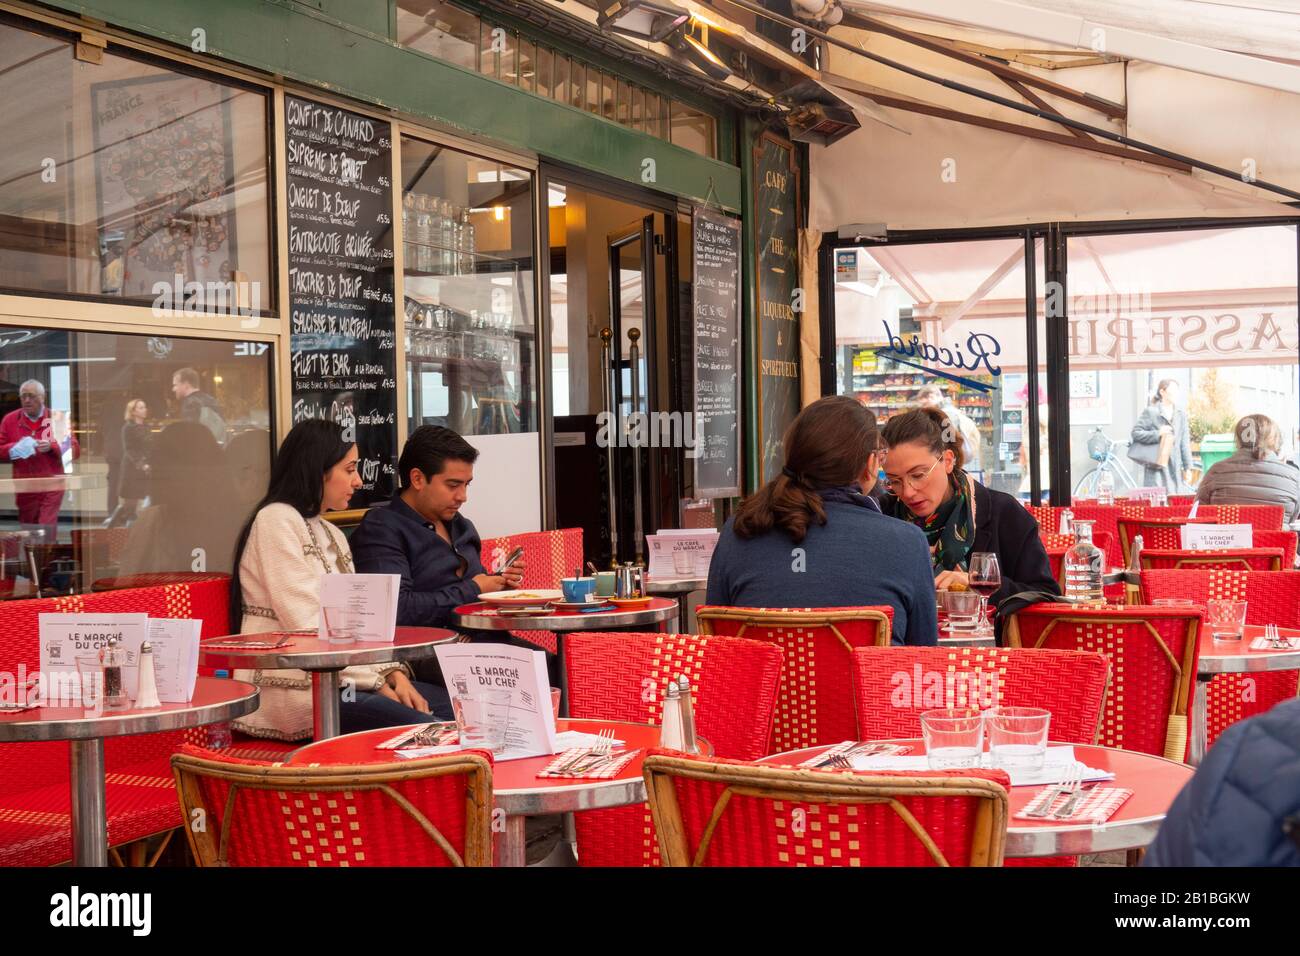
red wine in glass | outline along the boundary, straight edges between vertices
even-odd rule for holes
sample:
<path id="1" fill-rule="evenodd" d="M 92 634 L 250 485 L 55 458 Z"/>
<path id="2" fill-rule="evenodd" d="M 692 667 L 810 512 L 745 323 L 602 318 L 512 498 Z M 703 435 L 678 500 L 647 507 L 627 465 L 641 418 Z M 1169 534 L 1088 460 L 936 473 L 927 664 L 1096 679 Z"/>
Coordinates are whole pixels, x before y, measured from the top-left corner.
<path id="1" fill-rule="evenodd" d="M 979 594 L 986 600 L 992 596 L 1001 586 L 1000 581 L 976 581 L 972 579 L 968 582 L 971 590 Z"/>
<path id="2" fill-rule="evenodd" d="M 999 562 L 996 553 L 981 552 L 970 554 L 968 569 L 968 586 L 981 596 L 981 613 L 976 632 L 988 634 L 991 630 L 988 614 L 988 601 L 992 594 L 996 592 L 1001 585 L 1001 578 Z"/>

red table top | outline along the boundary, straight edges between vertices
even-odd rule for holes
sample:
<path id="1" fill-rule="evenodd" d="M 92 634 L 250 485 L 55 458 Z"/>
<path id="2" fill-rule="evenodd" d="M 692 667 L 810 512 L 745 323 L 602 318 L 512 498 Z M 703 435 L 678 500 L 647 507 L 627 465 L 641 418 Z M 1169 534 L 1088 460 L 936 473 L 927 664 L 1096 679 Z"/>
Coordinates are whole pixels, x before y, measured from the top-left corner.
<path id="1" fill-rule="evenodd" d="M 1199 653 L 1201 658 L 1218 658 L 1222 657 L 1241 658 L 1267 658 L 1289 653 L 1293 656 L 1298 652 L 1259 650 L 1253 650 L 1250 646 L 1253 641 L 1264 635 L 1265 629 L 1260 625 L 1245 625 L 1241 640 L 1227 642 L 1213 639 L 1210 627 L 1206 625 L 1201 632 Z M 1288 628 L 1278 628 L 1282 637 L 1300 637 L 1300 629 Z"/>
<path id="2" fill-rule="evenodd" d="M 1074 744 L 1076 758 L 1089 767 L 1114 772 L 1115 779 L 1097 785 L 1132 789 L 1133 794 L 1103 826 L 1152 819 L 1162 819 L 1175 798 L 1194 773 L 1194 768 L 1156 756 L 1104 747 Z M 1043 788 L 1039 786 L 1010 787 L 1008 830 L 1033 829 L 1092 829 L 1099 825 L 1087 821 L 1071 822 L 1024 820 L 1014 818 Z M 762 759 L 761 763 L 793 766 L 830 747 L 817 747 L 775 755 Z M 912 749 L 908 756 L 923 755 L 926 747 L 922 738 L 890 741 L 910 745 Z"/>
<path id="3" fill-rule="evenodd" d="M 170 572 L 145 573 L 101 578 L 94 581 L 91 588 L 95 591 L 100 591 L 159 586 L 171 584 L 185 584 L 213 580 L 223 580 L 229 578 L 228 574 L 217 572 L 192 572 Z"/>
<path id="4" fill-rule="evenodd" d="M 92 713 L 82 707 L 41 707 L 0 715 L 0 741 L 78 739 L 127 735 L 196 726 L 221 720 L 211 710 L 256 696 L 256 687 L 239 681 L 199 676 L 196 681 L 192 699 L 182 703 L 164 703 L 159 707 L 146 710 L 130 709 Z"/>
<path id="5" fill-rule="evenodd" d="M 660 727 L 627 722 L 559 718 L 556 723 L 558 731 L 572 730 L 593 733 L 612 727 L 627 747 L 641 750 L 615 777 L 607 779 L 541 778 L 536 775 L 555 758 L 550 755 L 493 762 L 493 790 L 498 793 L 565 789 L 597 785 L 641 777 L 643 760 L 646 750 L 659 746 Z M 289 765 L 317 764 L 328 765 L 352 765 L 398 761 L 391 750 L 376 750 L 376 745 L 399 734 L 403 728 L 391 727 L 340 736 L 309 744 L 292 753 L 285 762 Z"/>
<path id="6" fill-rule="evenodd" d="M 448 629 L 424 627 L 396 627 L 393 643 L 371 642 L 358 642 L 350 644 L 337 644 L 319 639 L 316 632 L 271 632 L 241 635 L 228 635 L 204 640 L 200 645 L 201 662 L 206 666 L 223 667 L 228 666 L 241 667 L 246 665 L 248 659 L 270 655 L 282 656 L 332 654 L 389 649 L 396 647 L 419 647 L 448 640 L 456 635 Z M 249 640 L 268 640 L 282 635 L 289 637 L 289 643 L 279 648 L 226 648 L 214 646 L 213 642 L 243 637 Z"/>
<path id="7" fill-rule="evenodd" d="M 678 602 L 674 599 L 662 597 L 651 597 L 647 603 L 633 607 L 625 607 L 610 606 L 609 610 L 597 611 L 587 611 L 579 609 L 556 608 L 552 613 L 538 616 L 545 619 L 564 617 L 597 618 L 608 615 L 652 611 L 678 607 Z M 478 615 L 495 616 L 502 605 L 491 602 L 480 601 L 460 606 L 454 609 L 454 613 L 460 615 Z M 511 619 L 520 622 L 519 629 L 526 630 L 526 625 L 530 619 L 527 615 Z"/>

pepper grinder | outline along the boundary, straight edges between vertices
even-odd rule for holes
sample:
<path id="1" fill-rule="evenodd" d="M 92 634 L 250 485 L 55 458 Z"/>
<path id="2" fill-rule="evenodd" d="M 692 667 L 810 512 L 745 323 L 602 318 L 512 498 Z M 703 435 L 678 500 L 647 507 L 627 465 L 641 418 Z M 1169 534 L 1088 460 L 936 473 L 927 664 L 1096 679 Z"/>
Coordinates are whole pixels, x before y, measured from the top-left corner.
<path id="1" fill-rule="evenodd" d="M 155 670 L 155 660 L 152 644 L 146 641 L 142 643 L 138 671 L 138 682 L 135 708 L 141 710 L 158 708 L 162 705 L 158 695 Z"/>
<path id="2" fill-rule="evenodd" d="M 660 746 L 667 749 L 684 750 L 683 723 L 680 694 L 676 683 L 670 679 L 664 694 L 661 730 Z"/>
<path id="3" fill-rule="evenodd" d="M 123 678 L 123 669 L 124 655 L 118 638 L 112 637 L 99 652 L 102 675 L 103 703 L 105 710 L 115 710 L 129 708 L 129 701 L 125 693 Z"/>

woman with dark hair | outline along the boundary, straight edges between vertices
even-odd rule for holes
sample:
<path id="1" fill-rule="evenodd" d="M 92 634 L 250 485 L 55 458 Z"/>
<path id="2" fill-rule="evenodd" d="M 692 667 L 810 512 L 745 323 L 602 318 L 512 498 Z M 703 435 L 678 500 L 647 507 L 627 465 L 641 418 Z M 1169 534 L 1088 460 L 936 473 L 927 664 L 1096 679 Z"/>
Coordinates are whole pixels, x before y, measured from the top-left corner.
<path id="1" fill-rule="evenodd" d="M 893 608 L 893 639 L 895 644 L 934 645 L 937 641 L 936 602 L 924 536 L 915 529 L 886 518 L 867 494 L 876 481 L 878 434 L 874 415 L 853 398 L 839 396 L 820 399 L 803 410 L 784 435 L 785 465 L 780 474 L 744 501 L 722 531 L 710 568 L 707 593 L 708 604 L 742 607 L 845 607 L 888 605 Z"/>
<path id="2" fill-rule="evenodd" d="M 890 417 L 881 433 L 885 448 L 886 483 L 890 492 L 881 505 L 884 513 L 901 519 L 921 529 L 928 543 L 936 588 L 969 588 L 967 571 L 970 553 L 987 552 L 997 554 L 1003 584 L 990 598 L 990 604 L 1023 590 L 1060 594 L 1033 516 L 1012 496 L 986 488 L 964 472 L 963 440 L 960 431 L 937 408 L 920 408 Z"/>
<path id="3" fill-rule="evenodd" d="M 1189 427 L 1186 414 L 1177 404 L 1180 393 L 1179 383 L 1171 378 L 1159 382 L 1150 402 L 1132 429 L 1128 457 L 1144 467 L 1143 486 L 1166 488 L 1169 494 L 1186 492 L 1190 480 L 1192 464 Z"/>
<path id="4" fill-rule="evenodd" d="M 343 439 L 343 428 L 334 422 L 312 419 L 299 422 L 287 435 L 273 463 L 268 491 L 244 526 L 234 553 L 237 572 L 231 586 L 231 622 L 240 622 L 241 634 L 316 628 L 319 614 L 319 581 L 322 574 L 353 573 L 351 551 L 344 535 L 321 517 L 325 511 L 345 509 L 355 490 L 361 486 L 356 445 Z M 441 717 L 450 718 L 451 709 L 444 689 L 412 681 L 404 664 L 390 663 L 349 667 L 343 671 L 340 722 L 343 733 L 427 721 L 432 707 Z M 237 671 L 235 676 L 260 686 L 260 709 L 234 723 L 235 727 L 251 735 L 287 740 L 309 738 L 312 732 L 311 679 L 300 670 Z"/>

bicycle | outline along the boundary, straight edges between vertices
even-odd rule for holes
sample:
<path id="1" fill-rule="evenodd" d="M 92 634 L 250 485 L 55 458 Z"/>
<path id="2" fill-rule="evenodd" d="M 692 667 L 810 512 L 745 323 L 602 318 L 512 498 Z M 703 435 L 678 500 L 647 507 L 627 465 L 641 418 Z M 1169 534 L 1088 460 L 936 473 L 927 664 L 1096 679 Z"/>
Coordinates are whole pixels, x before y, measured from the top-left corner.
<path id="1" fill-rule="evenodd" d="M 1098 463 L 1081 477 L 1074 487 L 1073 497 L 1091 498 L 1095 496 L 1097 482 L 1103 470 L 1109 470 L 1126 487 L 1130 489 L 1139 487 L 1128 471 L 1121 458 L 1116 455 L 1116 449 L 1127 447 L 1131 442 L 1113 440 L 1098 426 L 1088 440 L 1089 457 Z"/>

